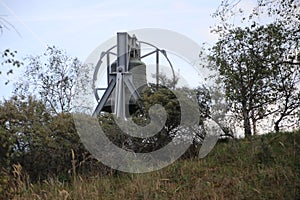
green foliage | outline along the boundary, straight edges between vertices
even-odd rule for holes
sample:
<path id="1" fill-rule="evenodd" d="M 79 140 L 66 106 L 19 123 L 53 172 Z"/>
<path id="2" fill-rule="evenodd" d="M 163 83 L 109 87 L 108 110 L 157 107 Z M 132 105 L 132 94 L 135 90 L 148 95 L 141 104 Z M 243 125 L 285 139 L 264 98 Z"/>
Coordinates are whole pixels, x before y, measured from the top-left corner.
<path id="1" fill-rule="evenodd" d="M 132 116 L 133 121 L 140 126 L 144 126 L 151 122 L 148 113 L 150 107 L 156 104 L 163 106 L 167 113 L 167 120 L 162 130 L 152 137 L 145 139 L 133 137 L 123 133 L 119 126 L 115 122 L 113 115 L 104 113 L 99 116 L 99 121 L 104 131 L 110 140 L 121 148 L 125 148 L 130 149 L 137 153 L 144 152 L 150 152 L 160 148 L 164 146 L 169 143 L 174 136 L 178 130 L 180 122 L 180 109 L 178 101 L 175 95 L 170 89 L 162 87 L 158 88 L 154 85 L 147 88 L 142 94 L 142 98 L 141 100 L 144 106 L 144 109 L 138 109 Z M 158 112 L 155 117 L 161 118 L 163 117 L 159 115 L 164 112 Z"/>
<path id="2" fill-rule="evenodd" d="M 176 96 L 170 89 L 164 87 L 160 87 L 158 88 L 154 85 L 150 86 L 147 90 L 143 92 L 142 96 L 142 100 L 144 104 L 146 112 L 147 111 L 151 108 L 150 107 L 156 104 L 161 104 L 159 105 L 163 106 L 167 113 L 168 117 L 165 126 L 166 131 L 168 131 L 170 136 L 172 137 L 173 136 L 171 135 L 176 133 L 176 128 L 179 126 L 180 122 L 180 117 L 181 113 L 180 110 L 180 106 Z"/>
<path id="3" fill-rule="evenodd" d="M 117 124 L 112 114 L 102 113 L 99 116 L 99 122 L 110 141 L 121 148 L 129 149 L 137 153 L 151 152 L 160 149 L 166 145 L 177 135 L 183 138 L 192 137 L 194 142 L 191 148 L 185 157 L 192 157 L 197 156 L 196 147 L 201 144 L 205 136 L 205 132 L 203 130 L 203 122 L 210 114 L 210 100 L 209 91 L 203 87 L 199 87 L 193 90 L 186 88 L 178 88 L 171 90 L 163 86 L 149 85 L 141 94 L 140 104 L 144 107 L 136 110 L 136 112 L 131 115 L 133 122 L 140 126 L 145 126 L 151 122 L 149 111 L 152 106 L 158 105 L 162 106 L 159 111 L 155 111 L 155 120 L 162 121 L 164 120 L 164 110 L 166 113 L 167 117 L 162 129 L 152 137 L 148 137 L 147 139 L 134 137 L 124 133 L 120 127 Z M 191 113 L 195 112 L 192 99 L 197 97 L 199 112 L 199 125 L 186 127 L 181 126 L 181 122 L 182 114 L 178 99 L 180 95 L 188 97 L 183 102 L 188 110 L 186 111 L 189 115 L 193 116 Z M 191 131 L 183 131 L 188 129 Z"/>
<path id="4" fill-rule="evenodd" d="M 229 20 L 233 16 L 237 16 L 236 9 L 239 5 L 240 1 L 230 1 L 224 0 L 215 14 L 222 22 L 221 26 L 217 27 L 215 30 L 221 37 L 211 50 L 210 59 L 218 71 L 221 79 L 225 86 L 226 96 L 232 106 L 232 110 L 243 122 L 244 131 L 246 136 L 256 133 L 256 127 L 260 120 L 262 120 L 271 115 L 274 120 L 274 129 L 278 132 L 284 121 L 290 124 L 297 123 L 297 113 L 299 113 L 300 103 L 300 91 L 299 87 L 300 79 L 300 66 L 298 50 L 299 50 L 299 12 L 297 12 L 297 1 L 289 0 L 284 0 L 274 1 L 264 0 L 258 1 L 257 7 L 252 11 L 248 17 L 248 23 L 234 23 Z M 275 18 L 268 24 L 260 26 L 258 20 L 252 17 L 262 13 L 266 13 Z M 242 7 L 239 13 L 245 18 L 240 22 L 244 22 L 247 17 Z M 237 27 L 237 25 L 245 27 Z"/>
<path id="5" fill-rule="evenodd" d="M 272 101 L 274 95 L 269 86 L 270 82 L 267 78 L 272 74 L 272 67 L 270 67 L 268 63 L 270 59 L 274 60 L 278 58 L 278 55 L 271 53 L 273 46 L 272 42 L 266 39 L 277 41 L 275 37 L 273 40 L 271 35 L 273 27 L 272 26 L 267 28 L 261 27 L 252 31 L 247 28 L 243 29 L 239 28 L 232 30 L 218 42 L 213 48 L 210 58 L 215 64 L 218 69 L 221 78 L 225 85 L 226 95 L 228 99 L 232 104 L 235 111 L 239 113 L 243 116 L 245 132 L 246 135 L 251 135 L 250 116 L 252 111 L 257 110 L 262 110 L 268 102 Z M 266 55 L 272 55 L 269 60 Z"/>
<path id="6" fill-rule="evenodd" d="M 54 176 L 61 177 L 61 181 L 70 179 L 70 172 L 73 167 L 72 162 L 71 151 L 75 153 L 75 167 L 78 168 L 78 171 L 91 169 L 88 167 L 96 168 L 100 166 L 94 159 L 92 159 L 83 146 L 76 131 L 74 123 L 70 114 L 63 113 L 58 115 L 51 115 L 44 103 L 31 97 L 19 97 L 15 96 L 10 100 L 6 100 L 0 107 L 0 139 L 1 143 L 0 150 L 1 155 L 0 160 L 0 164 L 1 168 L 11 172 L 13 164 L 21 164 L 24 170 L 29 176 L 32 181 L 43 180 L 50 176 Z"/>
<path id="7" fill-rule="evenodd" d="M 300 151 L 300 132 L 272 134 L 245 139 L 239 141 L 231 140 L 217 144 L 213 151 L 203 160 L 180 160 L 160 171 L 139 175 L 132 175 L 125 173 L 116 173 L 107 169 L 90 157 L 81 144 L 77 135 L 72 118 L 69 114 L 64 113 L 52 116 L 43 103 L 31 97 L 14 97 L 2 103 L 0 107 L 1 131 L 0 137 L 2 146 L 0 153 L 8 152 L 9 156 L 1 158 L 0 198 L 17 198 L 21 199 L 44 198 L 50 199 L 65 198 L 70 199 L 83 198 L 127 198 L 131 199 L 142 198 L 160 198 L 164 199 L 181 198 L 185 199 L 194 198 L 213 198 L 218 197 L 223 198 L 228 197 L 249 198 L 256 194 L 260 198 L 270 198 L 277 199 L 297 197 L 300 188 L 298 183 L 300 178 L 300 174 L 298 169 L 299 157 L 296 152 Z M 112 135 L 118 133 L 112 115 L 99 116 L 101 125 L 113 142 L 125 142 L 124 138 Z M 164 98 L 158 95 L 160 101 Z M 71 180 L 70 172 L 74 176 Z"/>
<path id="8" fill-rule="evenodd" d="M 135 174 L 121 173 L 117 176 L 113 175 L 92 177 L 84 176 L 80 176 L 77 180 L 70 183 L 63 183 L 57 180 L 53 179 L 40 183 L 29 186 L 24 192 L 13 195 L 17 199 L 31 199 L 35 198 L 56 199 L 170 199 L 276 199 L 298 199 L 300 189 L 299 184 L 300 178 L 299 167 L 299 157 L 297 153 L 300 147 L 300 131 L 289 133 L 279 133 L 253 137 L 248 139 L 219 143 L 207 157 L 201 160 L 196 159 L 186 160 L 178 160 L 173 164 L 161 170 L 143 174 Z M 261 146 L 266 145 L 268 149 L 268 154 Z M 265 159 L 271 159 L 271 162 Z"/>

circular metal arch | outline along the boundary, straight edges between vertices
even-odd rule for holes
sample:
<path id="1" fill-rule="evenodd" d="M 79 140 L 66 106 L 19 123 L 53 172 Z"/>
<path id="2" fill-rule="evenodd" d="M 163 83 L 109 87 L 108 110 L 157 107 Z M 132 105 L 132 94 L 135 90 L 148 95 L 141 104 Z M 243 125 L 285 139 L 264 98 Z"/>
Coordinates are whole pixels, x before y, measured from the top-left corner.
<path id="1" fill-rule="evenodd" d="M 102 59 L 106 56 L 110 56 L 108 55 L 111 54 L 117 56 L 115 53 L 111 52 L 113 49 L 117 47 L 117 45 L 114 45 L 106 51 L 102 52 L 98 61 L 95 68 L 93 76 L 93 80 L 92 85 L 94 93 L 95 99 L 96 97 L 97 103 L 100 99 L 100 98 L 98 94 L 98 90 L 106 90 L 106 88 L 96 88 L 96 82 L 99 71 L 100 68 L 103 62 L 102 63 Z M 151 53 L 147 55 L 141 56 L 141 59 L 151 55 L 155 52 L 159 52 L 163 55 L 169 64 L 171 68 L 173 77 L 173 81 L 175 81 L 176 78 L 174 69 L 172 64 L 170 60 L 167 55 L 166 51 L 162 49 L 160 49 L 154 45 L 150 43 L 142 41 L 138 41 L 139 44 L 145 44 L 150 46 L 154 48 L 155 50 Z M 110 65 L 110 61 L 106 64 L 109 66 Z M 108 71 L 107 73 L 109 73 Z"/>

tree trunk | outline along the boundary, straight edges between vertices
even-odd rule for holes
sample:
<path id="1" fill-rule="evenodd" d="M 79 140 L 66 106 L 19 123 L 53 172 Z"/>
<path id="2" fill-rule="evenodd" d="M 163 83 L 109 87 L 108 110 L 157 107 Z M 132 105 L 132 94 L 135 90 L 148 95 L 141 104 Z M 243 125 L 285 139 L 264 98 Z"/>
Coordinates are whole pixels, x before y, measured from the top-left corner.
<path id="1" fill-rule="evenodd" d="M 256 135 L 257 134 L 257 130 L 256 125 L 257 119 L 255 117 L 255 112 L 253 109 L 251 112 L 251 117 L 250 117 L 252 121 L 253 130 L 252 134 L 253 132 L 253 135 Z"/>
<path id="2" fill-rule="evenodd" d="M 274 122 L 274 129 L 276 133 L 277 131 L 277 134 L 280 130 L 279 125 L 280 123 L 283 119 L 286 114 L 286 110 L 282 113 L 281 114 L 281 115 L 279 119 Z"/>
<path id="3" fill-rule="evenodd" d="M 243 109 L 243 113 L 244 127 L 244 131 L 245 137 L 250 137 L 252 135 L 251 130 L 250 120 L 249 113 L 246 109 Z"/>
<path id="4" fill-rule="evenodd" d="M 278 133 L 280 129 L 279 126 L 280 121 L 279 120 L 275 122 L 274 125 L 274 129 L 276 133 Z"/>
<path id="5" fill-rule="evenodd" d="M 256 135 L 257 133 L 256 124 L 256 120 L 254 119 L 252 120 L 253 126 L 253 135 Z"/>

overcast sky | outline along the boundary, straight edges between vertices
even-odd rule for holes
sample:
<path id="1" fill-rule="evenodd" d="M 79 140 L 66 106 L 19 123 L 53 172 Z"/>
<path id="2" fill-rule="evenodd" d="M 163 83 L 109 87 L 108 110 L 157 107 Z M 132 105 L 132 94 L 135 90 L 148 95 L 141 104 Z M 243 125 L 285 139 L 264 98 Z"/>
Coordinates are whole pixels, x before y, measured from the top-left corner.
<path id="1" fill-rule="evenodd" d="M 217 8 L 221 1 L 203 0 L 192 0 L 188 1 L 180 0 L 153 0 L 149 1 L 107 0 L 47 0 L 43 1 L 39 0 L 0 0 L 0 13 L 1 17 L 9 22 L 13 27 L 7 24 L 9 30 L 4 30 L 0 38 L 0 50 L 2 51 L 8 48 L 19 51 L 18 55 L 21 57 L 40 54 L 45 51 L 47 45 L 55 45 L 67 51 L 69 55 L 78 57 L 82 61 L 100 44 L 113 36 L 119 31 L 126 31 L 144 28 L 159 28 L 172 30 L 185 35 L 199 44 L 205 43 L 212 44 L 216 41 L 216 36 L 210 33 L 210 28 L 217 22 L 210 16 Z M 0 82 L 0 99 L 10 93 L 12 87 L 3 86 L 3 76 Z"/>

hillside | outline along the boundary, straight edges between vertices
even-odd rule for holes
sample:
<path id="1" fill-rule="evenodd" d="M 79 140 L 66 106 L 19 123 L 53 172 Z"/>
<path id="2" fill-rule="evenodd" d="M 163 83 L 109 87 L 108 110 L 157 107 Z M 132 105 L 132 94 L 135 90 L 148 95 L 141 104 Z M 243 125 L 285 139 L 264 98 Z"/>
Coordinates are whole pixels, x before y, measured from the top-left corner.
<path id="1" fill-rule="evenodd" d="M 13 199 L 300 199 L 300 158 L 299 154 L 300 146 L 300 130 L 292 133 L 273 133 L 262 136 L 256 136 L 249 139 L 234 140 L 219 142 L 212 152 L 204 159 L 184 160 L 179 160 L 167 167 L 161 170 L 145 174 L 133 174 L 121 173 L 100 177 L 86 177 L 76 176 L 71 183 L 63 183 L 54 179 L 50 179 L 39 184 L 33 184 L 25 183 L 23 175 L 16 174 L 18 187 L 10 188 L 14 195 Z"/>

